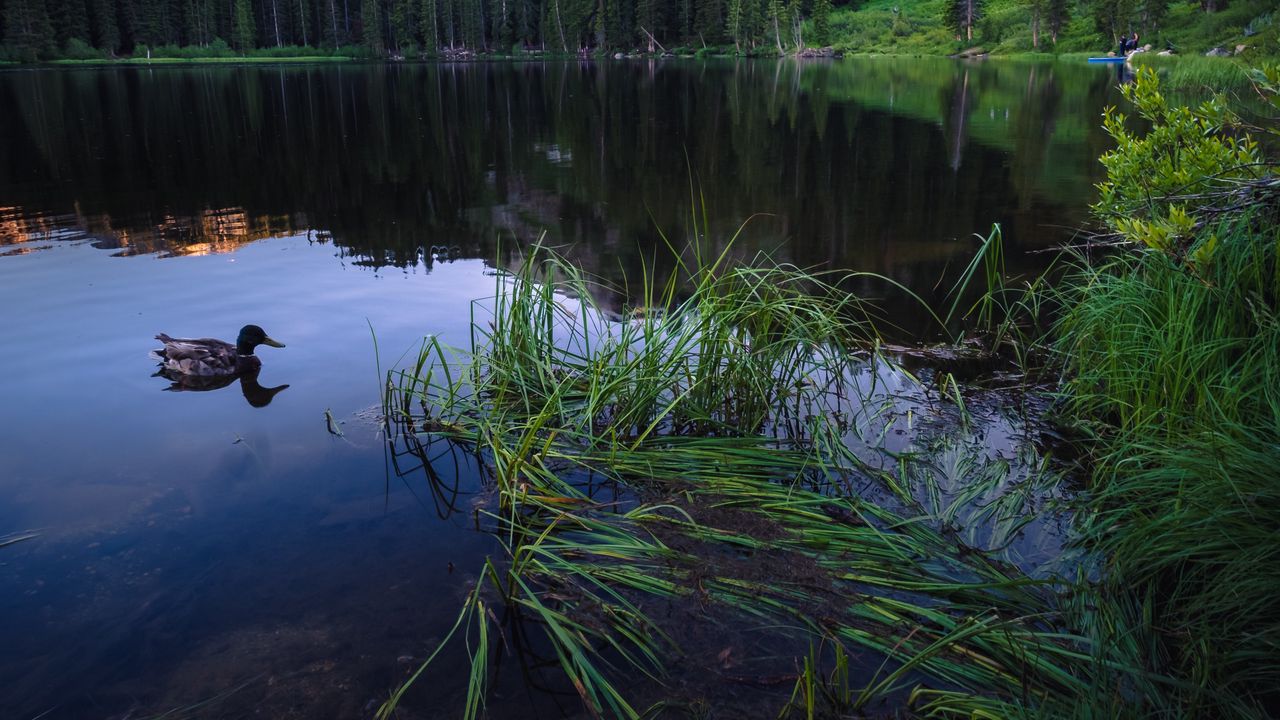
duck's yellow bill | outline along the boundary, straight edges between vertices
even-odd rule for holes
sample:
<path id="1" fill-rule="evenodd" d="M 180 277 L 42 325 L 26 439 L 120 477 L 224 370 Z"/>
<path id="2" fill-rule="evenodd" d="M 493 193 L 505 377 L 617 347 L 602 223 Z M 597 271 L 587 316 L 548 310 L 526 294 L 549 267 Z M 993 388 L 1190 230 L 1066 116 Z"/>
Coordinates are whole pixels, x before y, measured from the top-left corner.
<path id="1" fill-rule="evenodd" d="M 269 337 L 265 337 L 262 343 L 272 347 L 279 348 L 284 348 L 285 345 Z"/>

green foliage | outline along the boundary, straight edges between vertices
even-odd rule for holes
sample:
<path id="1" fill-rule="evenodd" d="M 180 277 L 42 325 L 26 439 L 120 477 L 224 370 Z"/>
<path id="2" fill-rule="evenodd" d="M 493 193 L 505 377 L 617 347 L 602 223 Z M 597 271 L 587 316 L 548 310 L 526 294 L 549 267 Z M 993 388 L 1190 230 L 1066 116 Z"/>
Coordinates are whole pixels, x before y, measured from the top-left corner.
<path id="1" fill-rule="evenodd" d="M 983 0 L 947 0 L 945 5 L 944 16 L 947 25 L 967 41 L 973 41 L 974 29 L 983 16 L 984 4 Z"/>
<path id="2" fill-rule="evenodd" d="M 214 57 L 232 57 L 234 52 L 227 42 L 220 37 L 215 37 L 207 49 L 210 55 Z"/>
<path id="3" fill-rule="evenodd" d="M 79 60 L 100 59 L 104 58 L 104 53 L 94 48 L 86 42 L 78 38 L 73 37 L 67 41 L 62 54 L 64 58 Z"/>
<path id="4" fill-rule="evenodd" d="M 375 56 L 381 56 L 385 54 L 385 37 L 382 31 L 383 21 L 383 14 L 379 0 L 366 0 L 361 3 L 360 15 L 362 44 L 370 49 Z"/>
<path id="5" fill-rule="evenodd" d="M 1160 56 L 1153 53 L 1140 53 L 1130 60 L 1134 66 L 1154 69 L 1163 88 L 1216 92 L 1251 90 L 1250 69 L 1235 58 L 1226 58 L 1191 56 Z"/>
<path id="6" fill-rule="evenodd" d="M 1276 109 L 1280 111 L 1280 64 L 1266 64 L 1259 68 L 1252 69 L 1249 74 L 1250 79 L 1258 90 L 1260 96 Z M 1264 128 L 1272 134 L 1280 133 L 1280 127 L 1274 125 Z"/>
<path id="7" fill-rule="evenodd" d="M 1087 543 L 1108 558 L 1103 596 L 1142 598 L 1146 620 L 1124 631 L 1145 634 L 1158 629 L 1148 656 L 1152 670 L 1175 678 L 1165 691 L 1180 716 L 1260 718 L 1280 699 L 1280 547 L 1274 540 L 1280 532 L 1280 344 L 1280 205 L 1275 176 L 1247 135 L 1223 132 L 1236 121 L 1220 99 L 1195 108 L 1174 107 L 1161 95 L 1153 72 L 1147 69 L 1126 93 L 1150 129 L 1143 136 L 1127 131 L 1120 116 L 1109 110 L 1105 125 L 1120 146 L 1103 158 L 1109 174 L 1096 210 L 1107 226 L 1142 244 L 1138 252 L 1122 252 L 1095 266 L 1081 261 L 1063 293 L 1057 348 L 1065 365 L 1064 410 L 1090 440 L 1094 496 L 1080 528 Z M 1267 95 L 1275 70 L 1259 70 L 1261 90 Z"/>
<path id="8" fill-rule="evenodd" d="M 812 43 L 823 47 L 831 42 L 830 16 L 832 9 L 832 0 L 813 0 L 811 14 L 811 19 L 813 27 L 812 34 Z"/>
<path id="9" fill-rule="evenodd" d="M 235 0 L 233 7 L 234 17 L 231 36 L 233 47 L 242 53 L 255 47 L 255 29 L 254 20 L 249 0 Z"/>
<path id="10" fill-rule="evenodd" d="M 12 59 L 24 62 L 31 62 L 53 56 L 55 52 L 55 43 L 53 26 L 43 0 L 6 0 L 3 6 L 3 18 L 5 54 Z"/>
<path id="11" fill-rule="evenodd" d="M 1095 53 L 1113 46 L 1118 33 L 1136 30 L 1158 47 L 1170 45 L 1190 53 L 1219 46 L 1247 45 L 1246 57 L 1280 55 L 1280 25 L 1272 21 L 1272 0 L 1238 0 L 1210 14 L 1191 4 L 1154 0 L 869 0 L 841 4 L 829 0 L 180 0 L 7 0 L 0 4 L 0 56 L 27 62 L 61 58 L 90 59 L 79 45 L 70 56 L 65 51 L 71 38 L 82 40 L 106 56 L 145 55 L 145 48 L 184 48 L 164 51 L 174 59 L 223 56 L 199 54 L 220 37 L 245 58 L 268 46 L 323 47 L 329 54 L 358 42 L 362 50 L 339 53 L 347 57 L 429 56 L 506 50 L 516 46 L 569 53 L 687 48 L 687 54 L 732 43 L 734 55 L 765 56 L 793 53 L 807 45 L 829 45 L 848 51 L 948 55 L 977 44 L 994 53 L 1087 50 Z M 1095 14 L 1102 20 L 1071 22 L 1073 15 Z"/>
<path id="12" fill-rule="evenodd" d="M 1198 198 L 1259 176 L 1261 157 L 1256 143 L 1248 135 L 1238 137 L 1225 132 L 1239 122 L 1220 96 L 1194 108 L 1171 105 L 1161 92 L 1154 71 L 1142 69 L 1135 82 L 1122 88 L 1127 100 L 1133 104 L 1139 116 L 1151 125 L 1150 131 L 1142 135 L 1129 131 L 1125 115 L 1109 107 L 1104 116 L 1104 126 L 1118 146 L 1101 157 L 1108 179 L 1099 185 L 1100 199 L 1092 208 L 1108 227 L 1130 241 L 1158 250 L 1181 262 L 1199 265 L 1208 260 L 1217 242 L 1214 235 L 1200 236 L 1208 220 L 1207 207 L 1198 207 Z"/>

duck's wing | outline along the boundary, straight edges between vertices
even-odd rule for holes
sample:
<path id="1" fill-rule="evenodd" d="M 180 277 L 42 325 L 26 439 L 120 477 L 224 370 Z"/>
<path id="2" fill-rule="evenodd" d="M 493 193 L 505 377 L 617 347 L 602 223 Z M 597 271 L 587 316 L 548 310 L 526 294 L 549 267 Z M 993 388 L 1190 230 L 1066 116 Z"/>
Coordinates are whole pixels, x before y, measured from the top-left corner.
<path id="1" fill-rule="evenodd" d="M 182 338 L 173 338 L 161 333 L 155 337 L 164 345 L 156 353 L 166 369 L 186 375 L 220 375 L 233 373 L 237 366 L 237 356 L 235 346 L 220 340 L 209 338 L 190 339 Z"/>

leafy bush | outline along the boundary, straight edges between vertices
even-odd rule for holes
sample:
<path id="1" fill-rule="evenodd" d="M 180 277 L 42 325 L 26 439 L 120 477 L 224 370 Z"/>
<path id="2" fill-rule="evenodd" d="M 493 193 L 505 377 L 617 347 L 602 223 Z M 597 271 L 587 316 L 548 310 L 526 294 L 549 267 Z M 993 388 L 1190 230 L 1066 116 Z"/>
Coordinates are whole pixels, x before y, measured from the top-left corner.
<path id="1" fill-rule="evenodd" d="M 232 57 L 236 54 L 226 41 L 219 37 L 215 37 L 208 47 L 207 51 L 210 57 Z"/>
<path id="2" fill-rule="evenodd" d="M 63 58 L 78 60 L 86 60 L 101 59 L 105 58 L 105 53 L 92 47 L 82 39 L 73 37 L 66 42 L 63 53 Z"/>
<path id="3" fill-rule="evenodd" d="M 1155 73 L 1149 68 L 1139 69 L 1136 81 L 1122 89 L 1126 99 L 1134 105 L 1139 115 L 1153 126 L 1150 131 L 1141 137 L 1128 129 L 1125 115 L 1109 107 L 1104 115 L 1104 127 L 1118 147 L 1100 157 L 1109 177 L 1099 185 L 1100 199 L 1092 208 L 1110 229 L 1127 239 L 1165 253 L 1178 260 L 1198 264 L 1207 262 L 1217 243 L 1216 235 L 1200 236 L 1208 221 L 1208 209 L 1196 199 L 1231 189 L 1237 181 L 1258 178 L 1261 156 L 1256 143 L 1249 136 L 1235 137 L 1226 131 L 1240 123 L 1219 96 L 1195 108 L 1171 106 L 1162 94 Z"/>

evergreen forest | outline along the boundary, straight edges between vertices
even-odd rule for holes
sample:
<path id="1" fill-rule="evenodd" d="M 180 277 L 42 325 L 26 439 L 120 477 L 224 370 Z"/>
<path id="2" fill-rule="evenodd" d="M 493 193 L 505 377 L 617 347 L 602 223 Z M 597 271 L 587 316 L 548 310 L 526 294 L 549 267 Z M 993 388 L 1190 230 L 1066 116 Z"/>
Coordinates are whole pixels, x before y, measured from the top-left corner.
<path id="1" fill-rule="evenodd" d="M 632 52 L 777 56 L 825 46 L 855 52 L 948 54 L 979 46 L 999 52 L 1101 51 L 1134 32 L 1163 47 L 1200 51 L 1216 45 L 1242 40 L 1261 49 L 1276 43 L 1268 0 L 885 0 L 0 0 L 0 62 L 97 61 L 119 58 L 310 58 L 321 57 L 408 59 L 537 53 L 575 55 Z"/>

